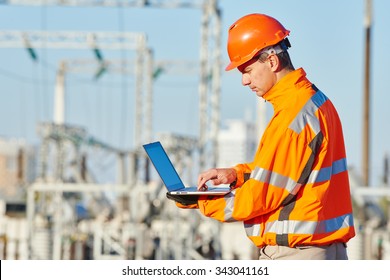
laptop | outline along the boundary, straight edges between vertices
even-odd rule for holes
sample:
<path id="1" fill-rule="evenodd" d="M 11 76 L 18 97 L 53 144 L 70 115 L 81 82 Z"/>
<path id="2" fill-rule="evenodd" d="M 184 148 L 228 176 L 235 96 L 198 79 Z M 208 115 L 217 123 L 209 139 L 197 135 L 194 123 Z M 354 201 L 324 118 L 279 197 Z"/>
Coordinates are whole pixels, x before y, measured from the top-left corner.
<path id="1" fill-rule="evenodd" d="M 144 148 L 149 158 L 153 164 L 157 172 L 161 178 L 167 189 L 170 194 L 177 195 L 225 195 L 231 191 L 230 187 L 222 187 L 212 186 L 205 190 L 197 190 L 197 186 L 186 187 L 183 183 L 181 179 L 168 156 L 161 143 L 159 142 L 155 142 L 143 145 Z"/>

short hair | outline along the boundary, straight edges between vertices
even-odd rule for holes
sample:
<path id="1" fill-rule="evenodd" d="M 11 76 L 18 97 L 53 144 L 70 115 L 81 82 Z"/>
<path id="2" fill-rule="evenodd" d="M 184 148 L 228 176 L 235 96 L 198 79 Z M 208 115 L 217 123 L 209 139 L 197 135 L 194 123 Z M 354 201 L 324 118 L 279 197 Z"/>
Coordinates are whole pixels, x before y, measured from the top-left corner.
<path id="1" fill-rule="evenodd" d="M 289 39 L 286 39 L 274 46 L 279 46 L 281 47 L 283 51 L 276 54 L 278 57 L 280 64 L 281 69 L 283 69 L 287 68 L 287 70 L 295 70 L 288 52 L 287 49 L 291 46 L 289 41 L 287 40 Z M 257 58 L 260 62 L 264 63 L 267 59 L 269 55 L 267 52 L 264 52 L 260 51 L 257 56 Z"/>
<path id="2" fill-rule="evenodd" d="M 282 69 L 286 68 L 288 70 L 295 70 L 288 52 L 286 51 L 284 51 L 278 54 L 277 55 L 279 59 L 280 63 Z"/>

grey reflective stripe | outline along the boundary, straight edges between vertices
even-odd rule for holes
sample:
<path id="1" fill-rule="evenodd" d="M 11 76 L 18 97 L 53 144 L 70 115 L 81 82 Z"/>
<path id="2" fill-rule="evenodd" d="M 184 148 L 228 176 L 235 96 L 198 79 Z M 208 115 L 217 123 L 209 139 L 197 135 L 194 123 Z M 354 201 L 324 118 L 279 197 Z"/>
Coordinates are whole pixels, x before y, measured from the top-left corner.
<path id="1" fill-rule="evenodd" d="M 333 162 L 332 166 L 328 167 L 325 167 L 321 169 L 316 171 L 312 171 L 309 178 L 308 183 L 315 183 L 324 182 L 330 180 L 332 176 L 338 174 L 342 172 L 347 171 L 347 167 L 346 158 L 344 158 Z"/>
<path id="2" fill-rule="evenodd" d="M 298 234 L 314 234 L 317 224 L 317 222 L 313 221 L 301 221 L 289 220 L 286 220 L 282 221 L 276 221 L 268 223 L 265 230 L 265 233 L 287 234 L 295 233 Z"/>
<path id="3" fill-rule="evenodd" d="M 347 228 L 353 226 L 353 217 L 351 213 L 349 213 L 338 217 L 322 221 L 299 221 L 295 220 L 275 221 L 266 224 L 265 233 L 274 233 L 278 235 L 297 234 L 311 234 L 309 235 L 331 233 L 341 229 Z M 260 236 L 260 224 L 245 224 L 245 231 L 248 236 Z"/>
<path id="4" fill-rule="evenodd" d="M 295 181 L 288 177 L 262 168 L 257 167 L 252 171 L 251 178 L 259 182 L 272 184 L 272 185 L 277 187 L 286 189 L 288 192 L 294 195 L 297 193 L 301 185 Z"/>
<path id="5" fill-rule="evenodd" d="M 304 128 L 308 123 L 311 128 L 315 134 L 318 134 L 320 130 L 320 126 L 318 118 L 316 118 L 315 113 L 318 109 L 327 99 L 327 98 L 319 89 L 314 96 L 308 101 L 292 122 L 289 128 L 293 130 L 299 134 Z"/>
<path id="6" fill-rule="evenodd" d="M 225 205 L 224 214 L 224 218 L 225 222 L 233 222 L 237 221 L 232 217 L 233 210 L 234 208 L 235 190 L 234 190 L 228 194 L 224 196 L 226 207 Z"/>
<path id="7" fill-rule="evenodd" d="M 330 233 L 335 231 L 353 226 L 353 217 L 351 213 L 349 213 L 338 217 L 322 221 L 299 221 L 293 220 L 277 221 L 271 222 L 266 225 L 265 233 L 288 234 L 319 234 Z"/>
<path id="8" fill-rule="evenodd" d="M 259 236 L 260 234 L 260 225 L 258 224 L 247 224 L 245 223 L 244 225 L 246 233 L 249 236 Z"/>

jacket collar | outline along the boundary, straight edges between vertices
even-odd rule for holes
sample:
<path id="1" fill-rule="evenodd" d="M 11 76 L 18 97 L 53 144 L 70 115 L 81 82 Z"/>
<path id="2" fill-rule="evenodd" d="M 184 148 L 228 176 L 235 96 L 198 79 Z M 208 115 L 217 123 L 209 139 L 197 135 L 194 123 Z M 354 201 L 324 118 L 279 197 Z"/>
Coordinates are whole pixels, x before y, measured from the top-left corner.
<path id="1" fill-rule="evenodd" d="M 294 95 L 291 91 L 291 89 L 295 88 L 300 81 L 301 83 L 303 79 L 307 81 L 306 77 L 306 73 L 302 68 L 293 71 L 287 74 L 274 85 L 268 92 L 263 95 L 263 98 L 269 102 L 273 105 L 275 111 L 280 110 L 289 104 Z"/>

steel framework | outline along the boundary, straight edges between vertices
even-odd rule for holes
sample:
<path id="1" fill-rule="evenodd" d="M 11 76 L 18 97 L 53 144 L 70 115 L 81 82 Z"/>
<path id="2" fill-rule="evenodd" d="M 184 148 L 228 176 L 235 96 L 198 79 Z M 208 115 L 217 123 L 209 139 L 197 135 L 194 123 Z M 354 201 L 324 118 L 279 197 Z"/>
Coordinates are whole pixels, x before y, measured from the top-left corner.
<path id="1" fill-rule="evenodd" d="M 213 165 L 217 162 L 217 137 L 219 125 L 220 79 L 221 57 L 220 47 L 221 41 L 221 12 L 218 7 L 218 0 L 158 1 L 148 0 L 140 1 L 39 1 L 30 0 L 10 1 L 0 0 L 0 4 L 21 5 L 51 5 L 74 6 L 113 6 L 136 7 L 175 8 L 196 8 L 202 10 L 201 27 L 201 42 L 199 68 L 200 81 L 199 86 L 199 140 L 192 139 L 184 150 L 177 150 L 177 143 L 173 149 L 180 154 L 181 161 L 192 152 L 195 146 L 199 148 L 199 165 L 201 169 L 205 167 L 206 161 Z M 33 31 L 24 32 L 18 31 L 0 31 L 0 48 L 50 48 L 59 49 L 63 48 L 72 49 L 130 49 L 136 51 L 136 103 L 135 107 L 136 113 L 135 142 L 135 147 L 140 147 L 141 142 L 152 138 L 152 125 L 151 121 L 152 107 L 152 98 L 151 87 L 144 107 L 143 98 L 143 79 L 142 74 L 146 70 L 151 75 L 154 63 L 151 50 L 146 45 L 146 37 L 142 34 L 136 34 L 116 32 L 77 32 L 65 31 L 61 32 Z M 65 119 L 59 115 L 56 124 L 43 127 L 43 137 L 42 152 L 49 141 L 57 139 L 58 127 Z M 60 202 L 63 189 L 57 185 L 48 184 L 49 189 L 45 189 L 45 185 L 34 185 L 29 193 L 30 201 L 34 192 L 45 191 L 54 192 L 56 201 Z M 78 141 L 83 134 L 83 130 L 73 134 L 73 130 L 65 129 L 62 136 L 74 144 Z M 60 235 L 55 236 L 56 259 L 59 255 Z M 129 194 L 122 184 L 110 189 Z M 147 128 L 145 137 L 141 128 L 144 121 Z M 58 166 L 57 173 L 60 178 L 62 166 Z M 33 212 L 30 208 L 29 221 L 32 222 Z M 58 150 L 62 151 L 63 145 L 58 141 Z M 150 112 L 149 116 L 144 119 L 143 112 Z M 79 189 L 80 184 L 73 184 L 74 190 Z M 97 186 L 95 191 L 103 190 Z M 143 57 L 149 57 L 145 63 Z M 178 144 L 183 144 L 181 137 Z M 134 154 L 140 153 L 135 148 Z M 84 142 L 88 139 L 82 137 Z"/>
<path id="2" fill-rule="evenodd" d="M 167 1 L 161 0 L 123 0 L 119 1 L 113 0 L 35 0 L 0 0 L 0 4 L 17 5 L 37 5 L 80 6 L 109 6 L 132 7 L 146 8 L 150 7 L 157 8 L 183 8 L 202 9 L 201 29 L 200 67 L 199 100 L 199 143 L 198 147 L 200 156 L 199 161 L 200 169 L 204 169 L 207 161 L 212 166 L 216 165 L 218 157 L 218 146 L 217 135 L 219 130 L 220 118 L 220 101 L 221 83 L 220 79 L 221 73 L 221 11 L 218 6 L 218 0 L 171 0 Z M 9 39 L 9 44 L 11 47 L 12 37 L 0 38 L 0 47 L 5 47 Z M 140 128 L 141 122 L 136 122 L 140 124 L 136 129 L 135 144 L 141 143 L 142 138 L 136 134 L 142 132 Z M 61 44 L 67 43 L 71 47 L 75 43 L 66 35 L 62 40 Z M 54 47 L 58 45 L 50 40 L 45 40 L 43 44 L 47 47 Z M 90 45 L 94 38 L 90 36 L 88 40 L 84 37 L 80 40 L 87 40 Z M 142 105 L 141 99 L 136 99 L 136 105 Z M 99 47 L 104 48 L 104 42 L 98 41 Z M 37 42 L 31 41 L 34 46 L 38 47 Z M 141 119 L 141 113 L 135 114 Z M 72 40 L 79 40 L 78 35 Z M 210 87 L 210 76 L 213 78 Z M 147 103 L 146 108 L 152 108 Z M 120 42 L 121 47 L 125 46 Z M 148 133 L 147 138 L 151 137 Z M 150 128 L 150 124 L 146 125 Z"/>

